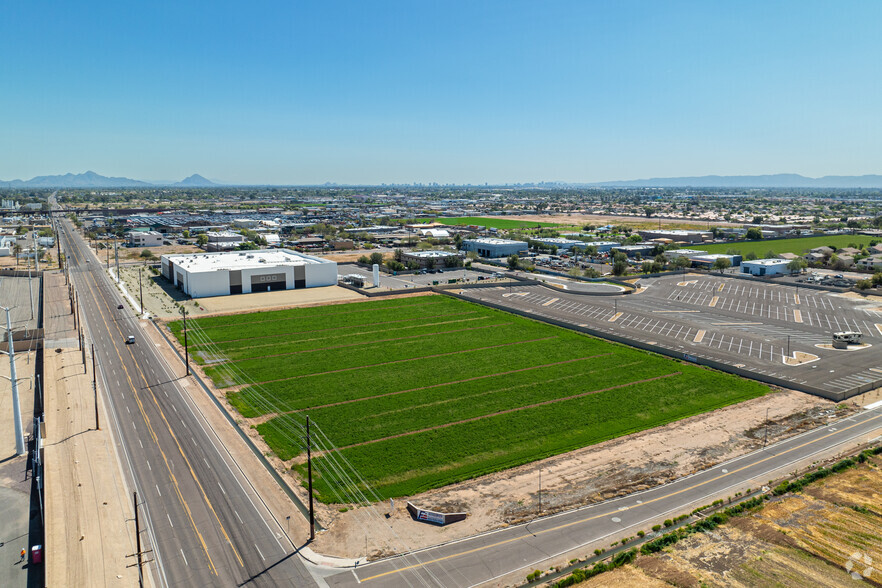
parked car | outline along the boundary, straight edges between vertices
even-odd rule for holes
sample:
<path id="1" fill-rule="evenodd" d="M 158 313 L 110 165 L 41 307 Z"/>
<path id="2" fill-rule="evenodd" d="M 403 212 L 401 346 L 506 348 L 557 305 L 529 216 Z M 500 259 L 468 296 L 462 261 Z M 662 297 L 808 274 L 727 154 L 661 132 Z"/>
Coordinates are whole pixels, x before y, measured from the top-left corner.
<path id="1" fill-rule="evenodd" d="M 129 335 L 126 340 L 126 344 L 133 344 L 135 343 L 135 339 L 134 335 Z"/>
<path id="2" fill-rule="evenodd" d="M 119 309 L 123 309 L 124 307 L 124 305 L 123 304 L 119 304 L 117 308 Z"/>

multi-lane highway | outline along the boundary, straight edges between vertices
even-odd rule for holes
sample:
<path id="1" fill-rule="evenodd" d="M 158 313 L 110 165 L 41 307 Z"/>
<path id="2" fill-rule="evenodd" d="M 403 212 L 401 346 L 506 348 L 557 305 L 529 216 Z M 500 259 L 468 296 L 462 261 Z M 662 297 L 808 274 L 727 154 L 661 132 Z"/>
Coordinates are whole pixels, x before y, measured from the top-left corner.
<path id="1" fill-rule="evenodd" d="M 153 550 L 144 558 L 153 561 L 146 566 L 157 586 L 315 586 L 314 581 L 280 528 L 179 384 L 182 369 L 174 373 L 147 339 L 128 305 L 117 307 L 124 302 L 101 265 L 69 223 L 60 220 L 60 237 L 78 299 L 81 318 L 85 327 L 87 344 L 94 343 L 99 380 L 130 487 L 138 492 L 141 504 L 144 549 Z M 135 335 L 135 344 L 124 342 L 129 335 Z"/>

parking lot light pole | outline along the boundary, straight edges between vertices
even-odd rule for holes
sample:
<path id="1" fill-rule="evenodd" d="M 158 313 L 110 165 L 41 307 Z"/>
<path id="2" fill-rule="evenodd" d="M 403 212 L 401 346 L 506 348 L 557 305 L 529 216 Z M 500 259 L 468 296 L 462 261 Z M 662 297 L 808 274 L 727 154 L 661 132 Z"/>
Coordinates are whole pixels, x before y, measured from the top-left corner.
<path id="1" fill-rule="evenodd" d="M 790 355 L 790 341 L 791 337 L 789 334 L 787 337 L 787 356 L 789 359 Z"/>

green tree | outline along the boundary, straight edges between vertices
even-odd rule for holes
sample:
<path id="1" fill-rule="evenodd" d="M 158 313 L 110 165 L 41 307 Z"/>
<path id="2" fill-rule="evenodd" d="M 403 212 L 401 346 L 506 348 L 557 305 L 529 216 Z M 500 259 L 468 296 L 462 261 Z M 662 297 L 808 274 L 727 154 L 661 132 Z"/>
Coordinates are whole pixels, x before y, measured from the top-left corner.
<path id="1" fill-rule="evenodd" d="M 398 262 L 401 262 L 403 258 L 403 252 L 401 248 L 395 248 L 393 252 L 393 259 Z"/>
<path id="2" fill-rule="evenodd" d="M 188 230 L 183 230 L 182 233 L 182 237 L 186 239 L 189 239 L 190 237 L 190 231 Z"/>
<path id="3" fill-rule="evenodd" d="M 202 233 L 197 236 L 197 245 L 203 246 L 207 244 L 208 240 L 208 236 L 206 234 Z"/>
<path id="4" fill-rule="evenodd" d="M 652 272 L 653 261 L 648 261 L 644 261 L 641 265 L 641 269 L 642 273 L 647 274 Z"/>
<path id="5" fill-rule="evenodd" d="M 674 266 L 678 269 L 685 269 L 691 266 L 691 261 L 687 257 L 683 256 L 677 256 L 673 261 Z"/>
<path id="6" fill-rule="evenodd" d="M 759 228 L 753 227 L 747 230 L 745 235 L 745 239 L 750 240 L 759 240 L 763 239 L 762 232 Z"/>
<path id="7" fill-rule="evenodd" d="M 379 252 L 374 252 L 370 254 L 369 260 L 370 264 L 374 264 L 383 265 L 383 254 Z"/>
<path id="8" fill-rule="evenodd" d="M 744 259 L 750 261 L 758 259 L 757 255 L 754 251 L 750 251 L 745 255 Z"/>
<path id="9" fill-rule="evenodd" d="M 808 265 L 805 259 L 800 258 L 796 258 L 787 263 L 787 268 L 791 274 L 798 273 L 807 267 Z"/>
<path id="10" fill-rule="evenodd" d="M 639 234 L 635 233 L 628 237 L 628 241 L 633 244 L 634 244 L 638 243 L 642 241 L 642 238 Z"/>
<path id="11" fill-rule="evenodd" d="M 140 257 L 147 261 L 151 260 L 155 258 L 155 256 L 151 250 L 147 249 L 143 249 L 141 253 L 140 252 Z"/>
<path id="12" fill-rule="evenodd" d="M 856 287 L 861 290 L 865 290 L 871 288 L 873 285 L 873 280 L 869 279 L 863 279 L 856 282 Z"/>
<path id="13" fill-rule="evenodd" d="M 516 254 L 511 254 L 507 259 L 507 263 L 510 269 L 518 269 L 520 264 L 519 256 Z"/>
<path id="14" fill-rule="evenodd" d="M 627 257 L 624 253 L 616 252 L 613 259 L 613 264 L 612 273 L 617 276 L 624 275 L 627 271 L 628 268 Z"/>
<path id="15" fill-rule="evenodd" d="M 589 267 L 584 270 L 583 276 L 587 278 L 598 278 L 602 276 L 594 267 Z M 882 274 L 879 275 L 882 276 Z"/>
<path id="16" fill-rule="evenodd" d="M 713 268 L 719 270 L 721 274 L 727 269 L 731 266 L 731 261 L 727 258 L 718 258 L 714 261 Z"/>

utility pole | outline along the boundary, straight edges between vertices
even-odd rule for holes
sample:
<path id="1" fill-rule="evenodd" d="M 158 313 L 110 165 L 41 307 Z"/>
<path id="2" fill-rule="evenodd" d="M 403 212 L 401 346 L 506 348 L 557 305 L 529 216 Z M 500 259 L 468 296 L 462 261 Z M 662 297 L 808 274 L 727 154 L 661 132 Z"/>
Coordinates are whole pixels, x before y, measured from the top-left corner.
<path id="1" fill-rule="evenodd" d="M 121 282 L 120 281 L 119 257 L 117 241 L 114 239 L 115 260 L 116 264 L 116 273 L 117 283 Z"/>
<path id="2" fill-rule="evenodd" d="M 95 420 L 96 430 L 100 430 L 97 389 L 97 376 L 96 363 L 94 343 L 91 346 L 92 355 L 93 375 L 93 391 L 94 395 L 95 415 Z"/>
<path id="3" fill-rule="evenodd" d="M 79 324 L 78 317 L 79 312 L 78 311 L 78 298 L 75 292 L 74 295 L 74 304 L 75 308 L 74 317 L 74 328 L 77 329 Z"/>
<path id="4" fill-rule="evenodd" d="M 139 268 L 139 280 L 140 302 L 140 307 L 141 309 L 140 314 L 143 315 L 144 313 L 143 298 L 143 291 L 142 278 L 143 268 Z"/>
<path id="5" fill-rule="evenodd" d="M 183 318 L 183 326 L 184 338 L 185 352 L 184 357 L 186 368 L 186 376 L 190 376 L 189 361 L 188 348 L 187 329 L 187 325 L 186 318 L 188 313 L 184 307 L 180 305 L 180 312 Z"/>
<path id="6" fill-rule="evenodd" d="M 765 430 L 763 448 L 765 448 L 767 444 L 769 420 L 768 421 L 769 408 L 767 407 L 766 417 L 765 421 Z"/>
<path id="7" fill-rule="evenodd" d="M 307 452 L 308 478 L 309 510 L 310 534 L 310 541 L 313 541 L 315 537 L 315 524 L 313 498 L 312 479 L 311 454 L 310 420 L 308 415 L 306 418 L 306 430 Z"/>
<path id="8" fill-rule="evenodd" d="M 539 472 L 539 479 L 538 502 L 538 516 L 540 516 L 541 518 L 542 508 L 542 497 L 541 474 L 541 467 L 540 465 Z"/>
<path id="9" fill-rule="evenodd" d="M 79 334 L 79 340 L 82 359 L 84 369 L 84 373 L 87 373 L 86 360 L 85 345 L 84 336 L 81 328 Z"/>
<path id="10" fill-rule="evenodd" d="M 139 588 L 143 588 L 143 566 L 144 562 L 142 557 L 144 553 L 141 546 L 139 511 L 138 497 L 137 492 L 133 492 L 133 498 L 135 519 L 136 539 L 136 553 L 131 555 L 137 556 L 137 563 L 128 565 L 127 567 L 139 566 L 138 567 Z"/>
<path id="11" fill-rule="evenodd" d="M 11 327 L 10 308 L 0 307 L 0 309 L 5 310 L 6 314 L 7 347 L 7 352 L 10 362 L 10 375 L 9 379 L 11 383 L 12 393 L 14 428 L 14 432 L 16 444 L 16 453 L 20 456 L 26 454 L 21 417 L 21 411 L 18 390 L 18 383 L 14 355 L 14 348 L 13 333 Z"/>

